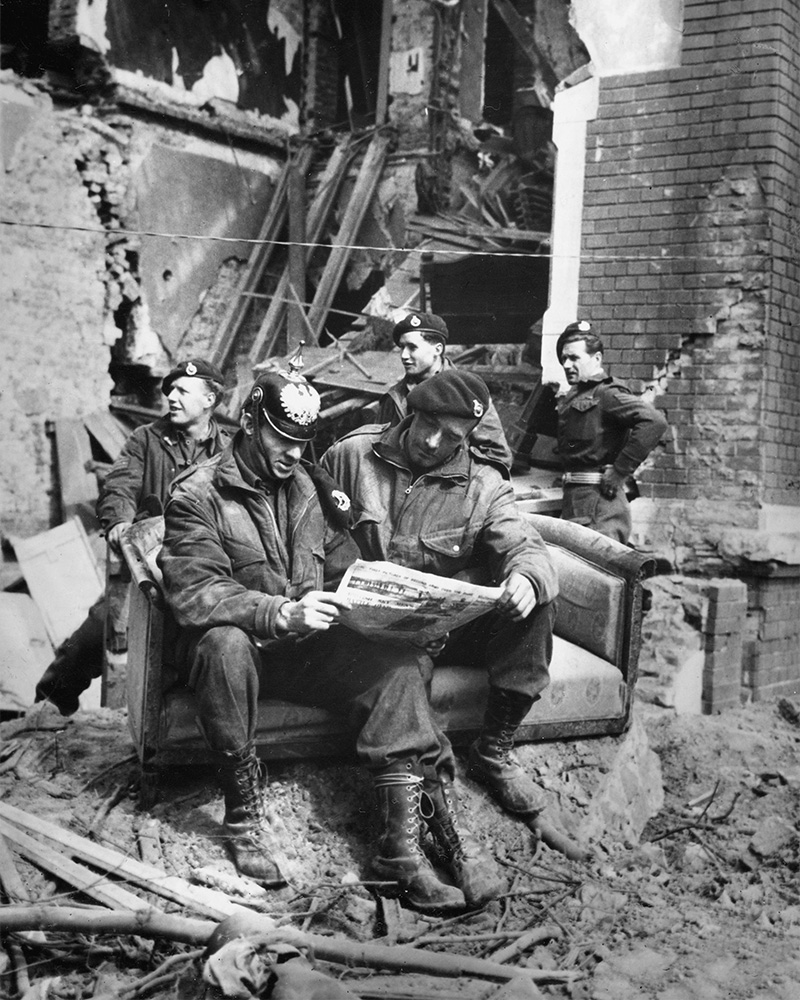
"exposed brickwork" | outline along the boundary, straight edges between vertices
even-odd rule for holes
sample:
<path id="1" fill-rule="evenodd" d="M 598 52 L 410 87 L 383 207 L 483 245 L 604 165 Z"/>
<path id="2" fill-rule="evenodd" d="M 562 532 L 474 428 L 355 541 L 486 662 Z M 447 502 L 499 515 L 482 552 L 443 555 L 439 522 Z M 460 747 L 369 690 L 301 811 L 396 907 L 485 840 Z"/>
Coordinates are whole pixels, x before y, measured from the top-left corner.
<path id="1" fill-rule="evenodd" d="M 751 626 L 751 638 L 746 655 L 746 681 L 754 700 L 764 700 L 780 696 L 793 697 L 800 695 L 800 583 L 800 567 L 787 567 L 782 575 L 747 578 L 749 603 L 748 610 Z"/>
<path id="2" fill-rule="evenodd" d="M 743 582 L 735 580 L 711 580 L 707 586 L 707 608 L 703 624 L 704 648 L 705 653 L 702 690 L 702 707 L 704 714 L 716 713 L 741 704 L 742 691 L 743 646 L 746 622 L 748 596 L 747 587 Z"/>
<path id="3" fill-rule="evenodd" d="M 599 117 L 589 127 L 580 296 L 580 312 L 591 317 L 607 346 L 607 359 L 614 374 L 655 384 L 672 429 L 672 441 L 643 474 L 643 494 L 663 502 L 707 502 L 690 515 L 691 530 L 712 531 L 731 521 L 755 528 L 759 503 L 800 504 L 800 341 L 795 328 L 800 309 L 800 237 L 797 176 L 800 172 L 800 132 L 796 110 L 800 102 L 800 7 L 792 0 L 770 0 L 760 6 L 757 30 L 741 3 L 701 3 L 686 0 L 683 67 L 601 80 Z"/>

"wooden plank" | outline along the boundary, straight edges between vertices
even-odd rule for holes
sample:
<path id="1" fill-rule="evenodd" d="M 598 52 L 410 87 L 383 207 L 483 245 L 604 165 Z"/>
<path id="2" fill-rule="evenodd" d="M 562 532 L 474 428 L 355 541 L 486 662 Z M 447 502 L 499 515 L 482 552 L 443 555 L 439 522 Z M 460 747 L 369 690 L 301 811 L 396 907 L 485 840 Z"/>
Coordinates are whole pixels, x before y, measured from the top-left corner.
<path id="1" fill-rule="evenodd" d="M 95 510 L 98 493 L 97 481 L 93 472 L 87 471 L 87 463 L 92 461 L 90 441 L 82 420 L 78 419 L 57 419 L 55 423 L 56 450 L 59 476 L 62 519 L 65 521 L 77 515 L 80 519 L 89 532 L 98 525 Z"/>
<path id="2" fill-rule="evenodd" d="M 287 335 L 290 343 L 296 343 L 305 337 L 305 308 L 304 303 L 306 291 L 307 230 L 306 223 L 306 199 L 305 176 L 298 171 L 295 165 L 291 165 L 288 186 L 289 226 L 288 271 L 290 285 L 295 303 L 290 305 L 288 313 Z"/>
<path id="3" fill-rule="evenodd" d="M 255 290 L 262 278 L 275 247 L 275 243 L 288 218 L 288 201 L 287 196 L 290 171 L 293 165 L 304 177 L 310 168 L 313 156 L 313 147 L 304 144 L 292 160 L 287 161 L 281 173 L 257 238 L 260 242 L 256 243 L 241 277 L 237 290 L 233 295 L 219 327 L 214 355 L 215 363 L 223 367 L 228 359 L 246 314 L 252 303 L 243 293 Z"/>
<path id="4" fill-rule="evenodd" d="M 1 592 L 0 598 L 0 704 L 5 711 L 23 711 L 34 703 L 36 683 L 53 658 L 53 648 L 42 617 L 34 601 L 28 594 Z"/>
<path id="5" fill-rule="evenodd" d="M 362 163 L 339 228 L 308 313 L 309 324 L 315 332 L 317 343 L 329 309 L 344 274 L 351 252 L 351 246 L 358 234 L 359 229 L 369 207 L 380 178 L 390 141 L 388 136 L 376 134 L 372 140 Z"/>
<path id="6" fill-rule="evenodd" d="M 42 616 L 52 645 L 57 646 L 81 624 L 90 608 L 103 590 L 104 580 L 85 531 L 79 519 L 74 517 L 66 523 L 27 539 L 16 537 L 9 538 L 31 594 Z"/>
<path id="7" fill-rule="evenodd" d="M 307 243 L 318 243 L 321 239 L 348 168 L 352 154 L 349 137 L 336 145 L 322 173 L 308 212 L 307 227 Z M 289 303 L 294 300 L 290 293 L 290 277 L 288 266 L 281 275 L 250 351 L 250 357 L 253 364 L 265 358 L 272 351 L 285 322 Z"/>
<path id="8" fill-rule="evenodd" d="M 76 863 L 67 858 L 57 850 L 47 846 L 22 831 L 12 823 L 0 817 L 0 833 L 20 854 L 87 895 L 108 907 L 128 910 L 153 909 L 146 901 L 118 885 L 111 883 L 103 876 L 82 865 Z"/>
<path id="9" fill-rule="evenodd" d="M 108 409 L 102 409 L 90 414 L 83 418 L 84 427 L 97 441 L 106 453 L 112 462 L 117 458 L 126 442 L 130 432 L 113 415 Z"/>
<path id="10" fill-rule="evenodd" d="M 196 886 L 177 876 L 172 876 L 155 867 L 64 829 L 57 825 L 4 802 L 0 801 L 0 822 L 3 833 L 13 839 L 5 832 L 9 829 L 19 835 L 21 830 L 34 832 L 55 842 L 71 854 L 133 883 L 148 891 L 205 915 L 220 919 L 235 913 L 241 913 L 243 908 L 231 902 L 225 894 L 202 886 Z"/>

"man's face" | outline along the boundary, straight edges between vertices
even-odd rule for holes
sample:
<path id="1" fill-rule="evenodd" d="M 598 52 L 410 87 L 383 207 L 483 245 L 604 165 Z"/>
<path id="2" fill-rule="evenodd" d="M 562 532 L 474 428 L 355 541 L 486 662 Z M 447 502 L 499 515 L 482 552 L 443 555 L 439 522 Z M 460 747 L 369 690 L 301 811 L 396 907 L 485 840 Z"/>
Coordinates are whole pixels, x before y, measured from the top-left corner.
<path id="1" fill-rule="evenodd" d="M 587 352 L 585 340 L 569 342 L 562 348 L 561 363 L 566 375 L 567 382 L 572 385 L 590 378 L 602 371 L 602 354 L 598 352 L 593 354 Z"/>
<path id="2" fill-rule="evenodd" d="M 419 333 L 411 331 L 404 334 L 399 338 L 399 345 L 401 349 L 401 361 L 409 379 L 416 382 L 423 381 L 439 371 L 442 365 L 442 357 L 444 345 L 440 342 L 431 343 Z"/>
<path id="3" fill-rule="evenodd" d="M 414 413 L 413 418 L 405 439 L 405 451 L 413 468 L 428 470 L 445 463 L 468 437 L 478 422 L 472 419 L 448 415 L 434 414 L 419 411 Z"/>
<path id="4" fill-rule="evenodd" d="M 172 384 L 167 397 L 169 408 L 169 419 L 176 428 L 184 429 L 196 425 L 211 412 L 214 401 L 214 394 L 208 391 L 204 379 L 188 376 L 178 377 Z"/>
<path id="5" fill-rule="evenodd" d="M 287 480 L 294 474 L 306 447 L 306 442 L 298 441 L 278 433 L 263 417 L 259 422 L 258 439 L 255 443 L 255 451 L 262 466 L 259 472 L 274 480 Z M 246 434 L 250 428 L 250 440 L 255 433 L 253 422 L 248 413 L 248 419 L 243 424 Z"/>

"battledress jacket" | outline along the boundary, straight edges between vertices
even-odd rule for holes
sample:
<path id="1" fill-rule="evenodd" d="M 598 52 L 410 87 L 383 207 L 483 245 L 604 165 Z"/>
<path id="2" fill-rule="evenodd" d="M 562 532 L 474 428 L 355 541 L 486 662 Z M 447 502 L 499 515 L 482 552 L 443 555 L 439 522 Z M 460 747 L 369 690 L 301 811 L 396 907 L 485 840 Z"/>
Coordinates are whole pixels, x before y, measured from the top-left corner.
<path id="1" fill-rule="evenodd" d="M 533 583 L 540 603 L 552 601 L 558 593 L 557 573 L 540 534 L 519 515 L 512 489 L 500 468 L 474 447 L 461 446 L 447 462 L 414 480 L 401 441 L 413 418 L 409 417 L 394 427 L 367 425 L 350 433 L 329 448 L 320 464 L 352 499 L 351 531 L 364 560 L 387 560 L 407 567 L 451 578 L 463 573 L 477 582 L 499 585 L 513 572 L 520 572 Z"/>
<path id="2" fill-rule="evenodd" d="M 558 453 L 566 471 L 599 471 L 611 464 L 620 475 L 630 476 L 643 461 L 660 439 L 668 425 L 663 414 L 647 401 L 633 393 L 625 383 L 616 380 L 602 372 L 572 387 L 558 403 Z"/>
<path id="3" fill-rule="evenodd" d="M 279 488 L 285 494 L 275 503 L 281 513 L 277 517 L 262 491 L 245 482 L 235 457 L 235 441 L 219 455 L 176 479 L 165 513 L 165 539 L 158 558 L 168 604 L 179 626 L 202 629 L 226 625 L 237 627 L 259 639 L 276 638 L 275 621 L 283 604 L 325 585 L 324 562 L 327 549 L 347 538 L 324 515 L 315 483 L 301 465 Z"/>
<path id="4" fill-rule="evenodd" d="M 157 509 L 162 509 L 168 497 L 170 484 L 177 474 L 188 467 L 181 450 L 179 434 L 166 416 L 134 430 L 108 473 L 101 489 L 97 507 L 98 516 L 105 533 L 121 522 L 133 522 L 148 498 L 155 497 L 158 502 Z M 204 444 L 204 457 L 208 458 L 220 452 L 228 440 L 228 436 L 213 419 L 210 426 L 210 436 Z"/>
<path id="5" fill-rule="evenodd" d="M 496 460 L 507 469 L 511 468 L 513 458 L 498 414 L 491 399 L 483 417 L 470 436 L 470 444 L 483 451 L 488 457 Z M 379 423 L 397 424 L 409 414 L 407 399 L 412 385 L 403 377 L 380 398 L 377 419 Z M 444 369 L 455 367 L 449 359 L 444 358 Z"/>

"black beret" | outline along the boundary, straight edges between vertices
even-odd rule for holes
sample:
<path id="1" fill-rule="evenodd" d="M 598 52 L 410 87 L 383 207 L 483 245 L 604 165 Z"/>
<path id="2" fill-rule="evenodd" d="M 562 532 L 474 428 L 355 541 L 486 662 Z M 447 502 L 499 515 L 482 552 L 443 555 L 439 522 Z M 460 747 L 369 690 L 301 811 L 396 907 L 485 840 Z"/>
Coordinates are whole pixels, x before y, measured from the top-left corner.
<path id="1" fill-rule="evenodd" d="M 320 397 L 316 389 L 301 376 L 292 371 L 265 372 L 256 379 L 244 407 L 251 412 L 257 407 L 272 428 L 280 434 L 291 439 L 306 442 L 315 438 L 320 407 Z"/>
<path id="2" fill-rule="evenodd" d="M 395 344 L 399 346 L 400 337 L 407 333 L 414 332 L 439 338 L 442 342 L 446 342 L 449 336 L 449 332 L 445 321 L 440 317 L 434 314 L 421 312 L 413 312 L 397 323 L 393 329 L 392 336 Z"/>
<path id="3" fill-rule="evenodd" d="M 184 361 L 175 366 L 162 380 L 162 392 L 165 396 L 169 394 L 173 383 L 180 377 L 196 377 L 216 382 L 222 386 L 224 382 L 224 377 L 222 372 L 216 365 L 203 359 L 194 358 Z"/>
<path id="4" fill-rule="evenodd" d="M 477 375 L 472 372 L 451 368 L 445 370 L 414 386 L 409 393 L 408 400 L 409 410 L 449 415 L 480 420 L 488 408 L 491 397 L 485 382 Z"/>
<path id="5" fill-rule="evenodd" d="M 590 322 L 586 320 L 580 320 L 568 324 L 556 342 L 556 356 L 560 361 L 563 346 L 569 339 L 575 339 L 582 335 L 590 335 L 592 332 L 592 327 Z"/>

